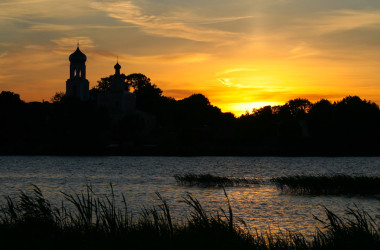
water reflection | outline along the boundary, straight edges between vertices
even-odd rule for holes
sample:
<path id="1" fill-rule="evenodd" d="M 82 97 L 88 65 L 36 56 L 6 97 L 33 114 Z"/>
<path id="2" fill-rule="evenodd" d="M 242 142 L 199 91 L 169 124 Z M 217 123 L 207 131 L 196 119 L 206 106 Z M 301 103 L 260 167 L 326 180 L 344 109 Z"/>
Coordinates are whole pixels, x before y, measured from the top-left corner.
<path id="1" fill-rule="evenodd" d="M 173 174 L 195 173 L 252 178 L 253 177 L 265 180 L 264 184 L 250 187 L 226 188 L 235 215 L 245 220 L 249 227 L 261 230 L 266 230 L 270 227 L 274 232 L 280 229 L 311 234 L 315 231 L 316 223 L 312 215 L 324 218 L 323 205 L 338 214 L 343 214 L 346 207 L 357 205 L 375 216 L 380 214 L 378 200 L 360 197 L 328 196 L 298 196 L 281 194 L 268 180 L 272 177 L 287 175 L 308 174 L 339 174 L 380 176 L 380 158 L 357 157 L 353 158 L 321 158 L 240 157 L 195 157 L 189 158 L 167 157 L 0 157 L 0 184 L 2 188 L 2 195 L 15 195 L 20 190 L 31 190 L 31 183 L 38 185 L 44 193 L 46 197 L 59 204 L 63 197 L 59 192 L 72 193 L 77 193 L 85 190 L 86 184 L 91 183 L 97 195 L 110 195 L 110 183 L 113 183 L 117 199 L 121 202 L 121 194 L 125 193 L 130 211 L 138 214 L 143 206 L 159 205 L 155 192 L 159 192 L 167 201 L 176 218 L 184 219 L 190 208 L 181 202 L 188 191 L 198 199 L 208 212 L 215 212 L 221 207 L 227 210 L 227 203 L 222 189 L 217 188 L 179 187 L 173 178 Z"/>

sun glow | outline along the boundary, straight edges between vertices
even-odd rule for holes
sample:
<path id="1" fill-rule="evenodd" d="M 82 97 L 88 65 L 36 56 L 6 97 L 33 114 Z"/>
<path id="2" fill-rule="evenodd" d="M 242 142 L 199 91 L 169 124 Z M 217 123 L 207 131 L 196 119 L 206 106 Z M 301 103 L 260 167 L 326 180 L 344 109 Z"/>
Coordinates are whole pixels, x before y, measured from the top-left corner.
<path id="1" fill-rule="evenodd" d="M 78 39 L 82 50 L 87 56 L 87 77 L 90 82 L 90 87 L 94 87 L 99 79 L 113 73 L 113 66 L 118 55 L 123 74 L 143 73 L 164 91 L 164 95 L 178 99 L 186 98 L 192 94 L 201 93 L 224 112 L 232 112 L 237 116 L 253 109 L 268 105 L 281 105 L 294 98 L 306 98 L 313 102 L 323 99 L 338 100 L 348 95 L 356 95 L 380 104 L 379 70 L 380 65 L 379 24 L 380 9 L 375 0 L 364 9 L 359 2 L 336 0 L 340 3 L 304 4 L 302 0 L 286 1 L 222 1 L 216 6 L 209 1 L 191 4 L 193 1 L 175 1 L 169 5 L 152 1 L 107 1 L 85 0 L 81 1 L 67 0 L 63 4 L 47 0 L 33 1 L 6 1 L 0 4 L 0 30 L 4 39 L 0 42 L 0 90 L 17 92 L 25 102 L 49 100 L 55 92 L 64 91 L 69 67 L 68 55 L 74 51 Z"/>
<path id="2" fill-rule="evenodd" d="M 226 112 L 230 112 L 234 113 L 237 117 L 248 112 L 251 113 L 253 109 L 257 109 L 262 107 L 270 105 L 270 106 L 274 106 L 279 105 L 284 103 L 274 102 L 251 102 L 249 103 L 231 103 L 233 104 L 220 105 L 223 111 L 224 110 Z"/>

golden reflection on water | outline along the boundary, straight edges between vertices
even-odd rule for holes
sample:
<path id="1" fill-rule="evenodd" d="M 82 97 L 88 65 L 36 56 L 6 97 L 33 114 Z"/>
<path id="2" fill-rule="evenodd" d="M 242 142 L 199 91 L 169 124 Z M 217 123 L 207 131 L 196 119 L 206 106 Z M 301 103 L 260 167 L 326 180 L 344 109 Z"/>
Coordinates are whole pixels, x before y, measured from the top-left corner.
<path id="1" fill-rule="evenodd" d="M 177 220 L 184 220 L 190 213 L 190 207 L 181 202 L 188 192 L 198 199 L 208 213 L 215 213 L 222 208 L 228 212 L 227 200 L 222 188 L 204 188 L 179 186 L 173 177 L 174 174 L 192 173 L 210 173 L 218 175 L 241 177 L 256 177 L 265 182 L 260 185 L 252 185 L 248 187 L 240 187 L 226 188 L 236 221 L 238 217 L 243 219 L 251 230 L 257 229 L 262 232 L 270 229 L 273 233 L 283 231 L 301 232 L 307 236 L 312 236 L 318 226 L 322 226 L 313 217 L 325 218 L 323 205 L 338 215 L 343 214 L 347 206 L 353 207 L 355 203 L 375 217 L 380 214 L 379 207 L 380 200 L 358 197 L 330 196 L 301 196 L 282 194 L 269 181 L 269 177 L 304 173 L 321 174 L 330 172 L 337 173 L 341 171 L 348 174 L 361 172 L 373 175 L 380 175 L 378 164 L 380 158 L 321 158 L 225 157 L 208 157 L 190 158 L 168 157 L 29 157 L 0 157 L 0 184 L 2 188 L 2 195 L 16 195 L 20 190 L 25 191 L 32 190 L 31 184 L 37 184 L 52 203 L 59 204 L 63 198 L 61 192 L 74 194 L 86 191 L 86 184 L 91 184 L 96 194 L 102 197 L 111 193 L 109 184 L 113 183 L 117 203 L 121 204 L 121 193 L 125 194 L 129 210 L 137 216 L 144 206 L 149 208 L 160 203 L 155 193 L 159 192 L 168 203 L 173 216 Z"/>

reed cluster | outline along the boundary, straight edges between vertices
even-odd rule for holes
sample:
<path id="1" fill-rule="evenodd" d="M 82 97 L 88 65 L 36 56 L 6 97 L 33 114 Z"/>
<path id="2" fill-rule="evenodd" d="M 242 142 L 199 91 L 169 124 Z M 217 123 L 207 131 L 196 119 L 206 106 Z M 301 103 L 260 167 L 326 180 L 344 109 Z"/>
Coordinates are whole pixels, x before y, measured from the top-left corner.
<path id="1" fill-rule="evenodd" d="M 217 176 L 209 174 L 184 174 L 182 175 L 174 175 L 174 179 L 175 178 L 178 184 L 186 186 L 210 187 L 239 187 L 243 186 L 244 187 L 248 186 L 252 184 L 259 184 L 259 181 L 255 178 L 243 178 L 235 177 Z"/>
<path id="2" fill-rule="evenodd" d="M 380 177 L 359 176 L 355 177 L 346 175 L 320 176 L 296 175 L 298 176 L 289 176 L 272 178 L 271 181 L 280 189 L 285 192 L 291 193 L 321 195 L 321 194 L 334 195 L 344 194 L 347 195 L 380 195 Z"/>
<path id="3" fill-rule="evenodd" d="M 5 204 L 1 206 L 0 215 L 0 244 L 5 249 L 157 249 L 380 249 L 380 235 L 378 226 L 367 213 L 356 208 L 348 210 L 349 219 L 339 217 L 326 209 L 327 221 L 316 218 L 325 228 L 316 232 L 313 240 L 306 240 L 303 235 L 288 232 L 283 234 L 272 234 L 268 232 L 259 233 L 248 228 L 245 223 L 234 216 L 227 194 L 226 199 L 227 207 L 212 215 L 206 212 L 198 200 L 188 193 L 182 200 L 191 208 L 191 212 L 185 221 L 180 222 L 173 219 L 168 203 L 158 194 L 157 195 L 161 202 L 159 206 L 143 209 L 140 215 L 135 217 L 128 211 L 124 196 L 122 196 L 122 206 L 117 206 L 112 188 L 110 196 L 100 197 L 94 194 L 92 188 L 88 185 L 86 192 L 79 194 L 63 194 L 64 200 L 61 206 L 53 206 L 43 195 L 40 189 L 35 186 L 33 192 L 29 194 L 22 192 L 16 197 L 7 197 Z"/>

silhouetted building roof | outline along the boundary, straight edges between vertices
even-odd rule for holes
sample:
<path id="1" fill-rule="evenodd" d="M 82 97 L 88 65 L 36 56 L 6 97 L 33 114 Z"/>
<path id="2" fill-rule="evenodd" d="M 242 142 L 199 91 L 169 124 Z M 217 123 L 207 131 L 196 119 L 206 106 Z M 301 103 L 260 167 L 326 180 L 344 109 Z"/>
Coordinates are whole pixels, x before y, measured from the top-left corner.
<path id="1" fill-rule="evenodd" d="M 118 63 L 117 61 L 117 64 L 113 67 L 116 69 L 121 69 L 121 67 Z"/>
<path id="2" fill-rule="evenodd" d="M 111 82 L 110 83 L 110 89 L 100 93 L 97 98 L 97 102 L 98 106 L 101 106 L 107 108 L 113 118 L 120 119 L 126 114 L 131 114 L 135 112 L 136 98 L 135 94 L 130 92 L 125 89 L 125 83 L 120 73 L 121 65 L 117 62 L 115 66 L 114 65 L 115 70 L 115 74 L 110 77 Z"/>
<path id="3" fill-rule="evenodd" d="M 70 62 L 85 62 L 87 58 L 85 54 L 80 51 L 79 46 L 78 46 L 75 52 L 70 55 L 69 58 Z"/>
<path id="4" fill-rule="evenodd" d="M 66 95 L 69 97 L 73 97 L 78 98 L 83 101 L 87 101 L 89 98 L 89 82 L 86 78 L 86 67 L 85 63 L 87 58 L 85 54 L 81 52 L 79 48 L 79 43 L 75 52 L 71 54 L 69 58 L 70 62 L 70 78 L 66 82 Z"/>

